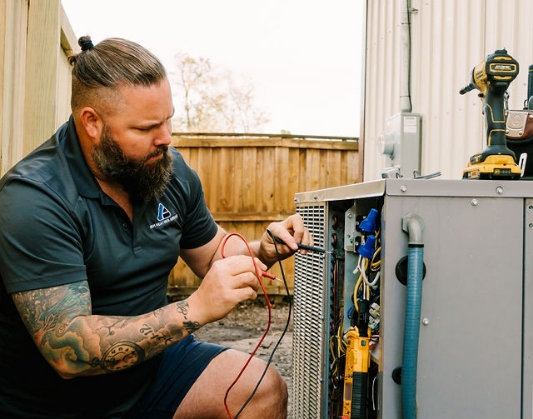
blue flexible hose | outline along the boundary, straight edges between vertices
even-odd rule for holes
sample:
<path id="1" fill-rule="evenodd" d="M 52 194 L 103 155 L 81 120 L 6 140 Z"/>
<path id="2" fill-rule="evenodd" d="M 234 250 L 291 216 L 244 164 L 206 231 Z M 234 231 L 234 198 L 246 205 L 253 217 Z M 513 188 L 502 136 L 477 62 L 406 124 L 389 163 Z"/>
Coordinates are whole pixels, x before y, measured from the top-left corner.
<path id="1" fill-rule="evenodd" d="M 402 401 L 403 419 L 417 419 L 417 414 L 416 396 L 417 390 L 417 372 L 418 350 L 420 326 L 423 270 L 423 245 L 414 245 L 410 244 L 408 251 L 408 266 L 407 289 L 403 352 L 403 359 L 401 383 L 402 387 Z"/>

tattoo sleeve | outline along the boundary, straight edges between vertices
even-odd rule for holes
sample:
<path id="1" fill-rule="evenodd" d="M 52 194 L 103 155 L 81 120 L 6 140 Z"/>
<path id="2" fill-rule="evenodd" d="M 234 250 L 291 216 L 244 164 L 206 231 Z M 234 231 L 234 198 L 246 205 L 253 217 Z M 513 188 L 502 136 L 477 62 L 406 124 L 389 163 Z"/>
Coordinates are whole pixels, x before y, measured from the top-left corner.
<path id="1" fill-rule="evenodd" d="M 199 323 L 188 318 L 189 306 L 186 300 L 178 303 L 177 307 L 173 304 L 143 315 L 128 317 L 93 315 L 89 288 L 87 280 L 61 286 L 18 293 L 13 294 L 13 300 L 26 327 L 42 354 L 63 378 L 69 378 L 79 375 L 96 375 L 125 369 L 138 364 L 160 353 L 200 327 Z"/>

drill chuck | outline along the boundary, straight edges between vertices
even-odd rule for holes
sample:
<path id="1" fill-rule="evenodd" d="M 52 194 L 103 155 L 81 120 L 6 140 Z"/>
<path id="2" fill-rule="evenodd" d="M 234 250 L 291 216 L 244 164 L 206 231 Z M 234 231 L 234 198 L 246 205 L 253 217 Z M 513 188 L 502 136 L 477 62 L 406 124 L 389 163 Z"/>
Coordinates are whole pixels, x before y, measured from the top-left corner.
<path id="1" fill-rule="evenodd" d="M 458 92 L 462 95 L 463 95 L 475 89 L 476 89 L 476 85 L 472 83 L 470 83 L 467 85 Z"/>

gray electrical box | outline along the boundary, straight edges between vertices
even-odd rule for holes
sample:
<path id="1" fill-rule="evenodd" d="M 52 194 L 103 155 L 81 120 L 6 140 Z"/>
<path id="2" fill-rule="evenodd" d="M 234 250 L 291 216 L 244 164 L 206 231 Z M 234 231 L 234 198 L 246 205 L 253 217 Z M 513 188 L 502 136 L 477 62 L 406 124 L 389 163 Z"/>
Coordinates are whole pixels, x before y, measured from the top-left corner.
<path id="1" fill-rule="evenodd" d="M 379 151 L 386 156 L 387 167 L 383 173 L 383 177 L 397 177 L 398 173 L 401 177 L 409 178 L 413 178 L 415 172 L 420 174 L 421 122 L 421 118 L 420 114 L 402 112 L 386 119 L 386 129 L 384 134 L 380 135 L 379 140 Z"/>
<path id="2" fill-rule="evenodd" d="M 329 253 L 297 254 L 295 260 L 292 410 L 292 419 L 330 419 L 342 416 L 345 371 L 341 368 L 343 354 L 335 343 L 348 328 L 357 281 L 358 247 L 365 237 L 358 227 L 372 209 L 378 210 L 379 280 L 372 290 L 378 313 L 379 327 L 371 354 L 372 362 L 366 398 L 369 419 L 402 419 L 401 381 L 397 374 L 402 365 L 406 300 L 406 286 L 400 280 L 401 267 L 408 253 L 408 235 L 402 228 L 402 221 L 408 214 L 416 214 L 423 222 L 423 255 L 425 274 L 422 284 L 420 334 L 418 344 L 416 400 L 419 418 L 443 419 L 458 418 L 481 419 L 532 419 L 533 413 L 533 183 L 526 181 L 487 181 L 402 179 L 384 179 L 377 181 L 295 194 L 296 209 L 313 235 L 316 246 L 323 246 Z"/>

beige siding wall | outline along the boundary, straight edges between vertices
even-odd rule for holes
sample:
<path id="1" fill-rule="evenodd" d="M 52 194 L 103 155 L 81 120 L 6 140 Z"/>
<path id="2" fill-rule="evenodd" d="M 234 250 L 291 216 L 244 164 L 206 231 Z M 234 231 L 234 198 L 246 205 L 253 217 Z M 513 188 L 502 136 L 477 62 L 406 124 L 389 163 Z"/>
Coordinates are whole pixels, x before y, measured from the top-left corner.
<path id="1" fill-rule="evenodd" d="M 0 143 L 1 147 L 0 176 L 19 160 L 52 134 L 70 115 L 70 72 L 68 67 L 67 54 L 72 50 L 77 51 L 77 43 L 59 0 L 41 0 L 37 1 L 19 0 L 0 0 L 0 101 Z"/>
<path id="2" fill-rule="evenodd" d="M 509 89 L 511 109 L 521 109 L 527 92 L 527 76 L 529 64 L 533 64 L 533 3 L 529 0 L 411 0 L 411 7 L 416 10 L 411 16 L 412 42 L 411 94 L 414 112 L 422 114 L 422 175 L 441 171 L 444 178 L 460 178 L 470 156 L 485 148 L 485 132 L 481 101 L 475 91 L 462 96 L 457 92 L 469 82 L 472 68 L 489 54 L 504 47 L 520 64 L 520 73 Z M 366 61 L 365 75 L 366 88 L 362 137 L 364 152 L 364 181 L 379 178 L 385 166 L 385 158 L 378 153 L 378 136 L 385 131 L 385 118 L 401 111 L 400 92 L 401 72 L 401 8 L 406 5 L 406 0 L 367 0 Z"/>

